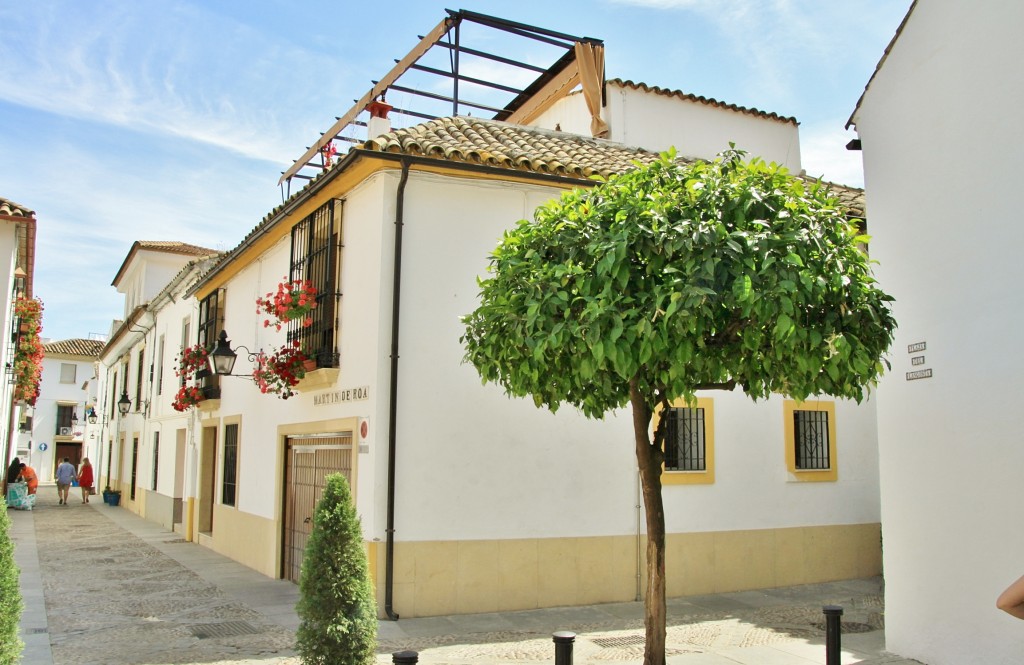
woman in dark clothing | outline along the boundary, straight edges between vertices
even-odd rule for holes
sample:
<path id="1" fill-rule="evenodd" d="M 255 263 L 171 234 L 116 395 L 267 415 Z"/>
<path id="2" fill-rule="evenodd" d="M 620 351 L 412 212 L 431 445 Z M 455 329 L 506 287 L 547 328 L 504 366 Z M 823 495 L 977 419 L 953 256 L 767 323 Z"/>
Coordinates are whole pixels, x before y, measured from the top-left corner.
<path id="1" fill-rule="evenodd" d="M 12 461 L 6 473 L 3 489 L 5 498 L 6 496 L 7 485 L 17 481 L 18 477 L 20 474 L 20 459 L 16 456 Z"/>

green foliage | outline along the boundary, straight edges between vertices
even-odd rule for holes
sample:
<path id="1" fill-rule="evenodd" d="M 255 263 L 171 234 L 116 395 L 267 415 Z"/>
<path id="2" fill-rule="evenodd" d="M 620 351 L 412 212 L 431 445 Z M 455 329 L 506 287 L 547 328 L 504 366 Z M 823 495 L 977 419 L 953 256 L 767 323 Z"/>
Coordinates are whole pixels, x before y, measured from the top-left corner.
<path id="1" fill-rule="evenodd" d="M 576 189 L 537 210 L 533 222 L 525 220 L 506 233 L 491 257 L 490 276 L 480 281 L 481 304 L 464 319 L 466 358 L 486 381 L 498 382 L 510 395 L 528 396 L 552 411 L 567 402 L 593 418 L 627 404 L 632 380 L 651 408 L 679 397 L 692 399 L 697 389 L 740 387 L 755 400 L 777 392 L 800 400 L 817 393 L 862 400 L 864 388 L 878 381 L 895 326 L 889 307 L 891 298 L 877 287 L 860 244 L 866 243 L 826 185 L 791 177 L 784 168 L 758 160 L 744 161 L 742 153 L 731 149 L 712 162 L 678 163 L 670 152 L 654 163 L 613 178 L 590 189 Z"/>
<path id="2" fill-rule="evenodd" d="M 297 608 L 301 621 L 297 634 L 297 646 L 303 663 L 322 665 L 361 665 L 373 662 L 376 643 L 377 621 L 375 599 L 370 579 L 360 524 L 355 510 L 347 480 L 340 473 L 327 476 L 324 492 L 315 512 L 312 531 L 306 548 L 300 576 L 300 599 Z"/>
<path id="3" fill-rule="evenodd" d="M 18 634 L 20 617 L 23 605 L 19 582 L 19 570 L 15 564 L 13 543 L 10 537 L 10 519 L 7 514 L 6 503 L 0 498 L 0 665 L 12 665 L 19 662 L 23 646 Z"/>

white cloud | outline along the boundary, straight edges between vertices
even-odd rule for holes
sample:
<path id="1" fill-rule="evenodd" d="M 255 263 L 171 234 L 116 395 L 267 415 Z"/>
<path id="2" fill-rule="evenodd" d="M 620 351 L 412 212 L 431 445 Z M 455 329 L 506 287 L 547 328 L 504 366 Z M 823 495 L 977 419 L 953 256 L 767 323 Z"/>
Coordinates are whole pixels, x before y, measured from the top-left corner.
<path id="1" fill-rule="evenodd" d="M 58 115 L 216 146 L 254 159 L 285 163 L 298 156 L 294 147 L 315 131 L 315 120 L 280 119 L 273 109 L 296 88 L 315 91 L 290 111 L 324 117 L 333 111 L 318 113 L 323 107 L 335 107 L 329 85 L 331 76 L 338 78 L 347 70 L 338 63 L 288 44 L 276 43 L 251 28 L 185 5 L 150 16 L 132 4 L 118 9 L 102 5 L 90 5 L 88 9 L 65 4 L 66 12 L 49 12 L 33 3 L 24 3 L 19 11 L 0 14 L 0 100 Z M 252 43 L 262 43 L 265 58 L 251 59 Z M 322 79 L 322 85 L 302 85 L 315 75 Z M 224 54 L 238 53 L 237 61 L 224 61 Z"/>
<path id="2" fill-rule="evenodd" d="M 844 119 L 833 118 L 813 125 L 801 127 L 801 152 L 803 168 L 809 176 L 822 178 L 829 181 L 853 187 L 863 188 L 863 165 L 861 151 L 846 150 L 846 144 L 857 137 L 855 132 L 843 130 Z"/>

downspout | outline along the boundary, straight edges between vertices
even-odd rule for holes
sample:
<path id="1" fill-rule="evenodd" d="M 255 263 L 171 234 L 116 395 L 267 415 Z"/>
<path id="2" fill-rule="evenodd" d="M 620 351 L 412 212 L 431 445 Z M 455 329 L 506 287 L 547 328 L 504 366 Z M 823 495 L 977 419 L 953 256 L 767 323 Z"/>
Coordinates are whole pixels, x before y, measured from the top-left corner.
<path id="1" fill-rule="evenodd" d="M 409 172 L 409 160 L 401 159 L 401 175 L 396 194 L 394 265 L 393 286 L 389 413 L 387 492 L 386 554 L 385 569 L 385 613 L 390 620 L 397 621 L 399 616 L 393 609 L 394 524 L 396 450 L 396 439 L 399 338 L 400 293 L 402 258 L 402 245 L 405 189 Z"/>

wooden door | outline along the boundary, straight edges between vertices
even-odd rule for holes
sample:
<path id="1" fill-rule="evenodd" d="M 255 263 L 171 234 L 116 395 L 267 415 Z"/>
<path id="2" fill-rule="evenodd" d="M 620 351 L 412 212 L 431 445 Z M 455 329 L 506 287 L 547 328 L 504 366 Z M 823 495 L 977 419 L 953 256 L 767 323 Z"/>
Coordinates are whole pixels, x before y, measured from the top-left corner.
<path id="1" fill-rule="evenodd" d="M 352 466 L 352 432 L 343 432 L 290 438 L 286 442 L 285 467 L 285 497 L 283 529 L 282 577 L 297 583 L 300 576 L 301 566 L 307 542 L 312 529 L 312 522 L 316 506 L 322 496 L 326 476 L 333 473 L 343 473 L 351 486 L 353 481 Z"/>

